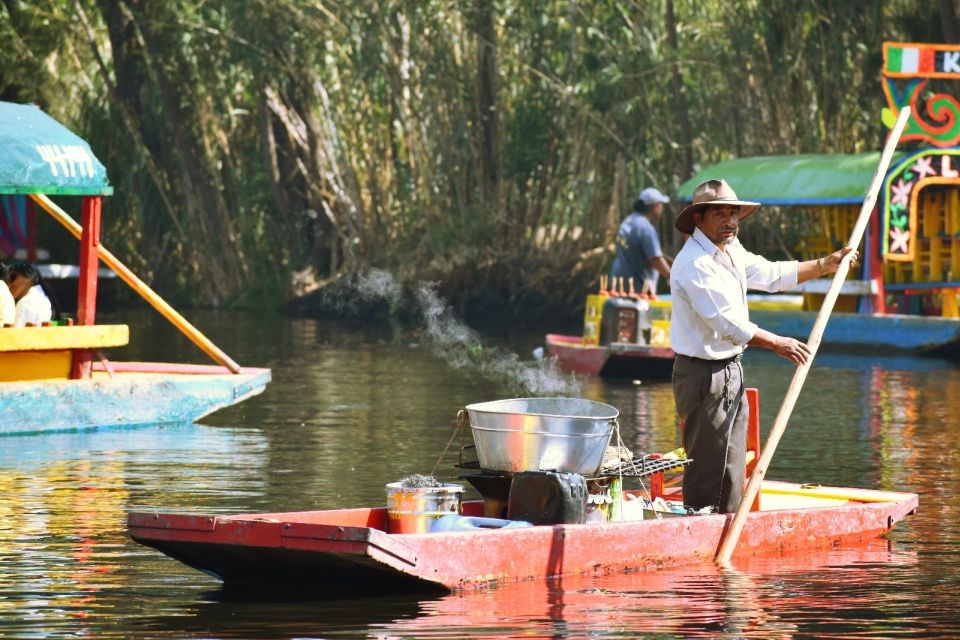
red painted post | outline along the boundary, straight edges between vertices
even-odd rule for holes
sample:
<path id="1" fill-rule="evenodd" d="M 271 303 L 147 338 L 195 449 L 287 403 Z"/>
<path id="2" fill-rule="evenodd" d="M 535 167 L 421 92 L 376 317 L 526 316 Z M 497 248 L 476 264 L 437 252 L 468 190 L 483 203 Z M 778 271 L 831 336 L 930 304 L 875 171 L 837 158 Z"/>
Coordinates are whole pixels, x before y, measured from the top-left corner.
<path id="1" fill-rule="evenodd" d="M 759 460 L 761 447 L 760 438 L 759 395 L 758 389 L 754 388 L 747 388 L 746 391 L 749 413 L 747 429 L 747 440 L 746 449 L 755 453 L 753 460 L 748 463 L 746 467 L 746 477 L 749 478 L 752 474 Z M 751 507 L 751 511 L 760 511 L 760 492 L 758 492 Z"/>
<path id="2" fill-rule="evenodd" d="M 663 472 L 657 472 L 652 474 L 650 480 L 650 497 L 651 501 L 664 495 L 664 476 Z"/>
<path id="3" fill-rule="evenodd" d="M 82 202 L 82 231 L 80 245 L 79 278 L 77 308 L 77 325 L 93 325 L 95 321 L 98 262 L 98 247 L 100 243 L 100 231 L 101 197 L 83 197 Z M 71 377 L 75 379 L 90 378 L 93 356 L 91 350 L 74 350 Z"/>

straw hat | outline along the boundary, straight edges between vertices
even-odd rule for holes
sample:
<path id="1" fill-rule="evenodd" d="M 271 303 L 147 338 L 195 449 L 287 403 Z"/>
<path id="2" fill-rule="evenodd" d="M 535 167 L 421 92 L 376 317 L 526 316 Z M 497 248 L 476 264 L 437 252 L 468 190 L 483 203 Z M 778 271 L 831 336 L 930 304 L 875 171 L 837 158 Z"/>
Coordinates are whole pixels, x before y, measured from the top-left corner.
<path id="1" fill-rule="evenodd" d="M 739 220 L 744 220 L 761 205 L 757 202 L 739 200 L 736 194 L 726 181 L 711 179 L 699 184 L 694 191 L 692 203 L 682 210 L 675 220 L 675 228 L 687 234 L 692 234 L 695 229 L 693 214 L 704 209 L 710 205 L 731 205 L 740 207 Z"/>

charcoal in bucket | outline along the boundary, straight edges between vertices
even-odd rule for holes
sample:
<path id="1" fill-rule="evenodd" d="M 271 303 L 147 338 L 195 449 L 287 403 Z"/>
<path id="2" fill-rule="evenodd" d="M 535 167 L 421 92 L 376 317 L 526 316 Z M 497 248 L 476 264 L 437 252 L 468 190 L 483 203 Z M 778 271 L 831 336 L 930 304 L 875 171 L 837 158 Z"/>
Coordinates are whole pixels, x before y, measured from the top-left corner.
<path id="1" fill-rule="evenodd" d="M 524 471 L 514 475 L 510 488 L 507 511 L 507 517 L 511 520 L 523 520 L 538 525 L 568 524 L 584 523 L 588 496 L 587 481 L 582 475 L 569 472 L 537 471 Z"/>

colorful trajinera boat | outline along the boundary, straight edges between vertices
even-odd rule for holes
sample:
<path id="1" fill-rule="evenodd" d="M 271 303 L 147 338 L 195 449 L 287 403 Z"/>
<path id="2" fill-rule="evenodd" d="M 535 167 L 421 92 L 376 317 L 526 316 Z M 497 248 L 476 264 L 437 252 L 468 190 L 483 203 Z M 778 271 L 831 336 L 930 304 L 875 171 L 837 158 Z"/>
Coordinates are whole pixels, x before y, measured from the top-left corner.
<path id="1" fill-rule="evenodd" d="M 190 422 L 262 392 L 272 376 L 268 369 L 240 367 L 165 302 L 99 243 L 101 198 L 112 193 L 104 167 L 92 153 L 87 143 L 34 106 L 0 102 L 0 195 L 25 197 L 31 218 L 36 206 L 50 214 L 81 241 L 76 318 L 52 326 L 0 327 L 0 435 L 113 426 Z M 95 324 L 98 264 L 101 260 L 218 363 L 214 365 L 109 362 L 102 350 L 128 344 L 129 326 Z M 82 227 L 52 201 L 47 196 L 81 196 Z"/>
<path id="2" fill-rule="evenodd" d="M 954 96 L 924 90 L 929 78 L 960 80 L 960 67 L 952 63 L 960 53 L 959 46 L 887 42 L 883 46 L 882 84 L 888 105 L 881 111 L 884 124 L 890 128 L 904 105 L 913 109 L 898 152 L 883 180 L 881 195 L 868 228 L 857 273 L 850 273 L 823 336 L 824 347 L 889 350 L 922 353 L 948 352 L 960 349 L 960 147 L 960 104 Z M 705 179 L 721 177 L 727 180 L 740 197 L 783 209 L 796 221 L 795 228 L 808 230 L 793 249 L 795 257 L 808 260 L 838 249 L 849 236 L 880 157 L 877 153 L 838 155 L 767 156 L 729 160 L 705 168 L 680 187 L 678 199 L 690 202 L 695 186 Z M 751 311 L 751 319 L 774 333 L 806 339 L 830 282 L 814 280 L 801 285 L 804 311 Z"/>
<path id="3" fill-rule="evenodd" d="M 502 509 L 502 492 L 484 488 L 496 474 L 474 483 L 485 500 L 464 502 L 455 514 L 423 510 L 413 515 L 433 525 L 410 527 L 410 512 L 385 507 L 278 513 L 204 515 L 147 511 L 128 514 L 128 530 L 133 539 L 223 581 L 226 585 L 258 589 L 290 589 L 337 595 L 473 589 L 499 584 L 574 575 L 586 576 L 712 563 L 733 514 L 688 515 L 682 508 L 668 513 L 652 510 L 610 509 L 597 521 L 535 524 L 490 518 Z M 767 481 L 749 516 L 733 560 L 768 554 L 809 553 L 862 543 L 883 535 L 919 506 L 916 494 Z M 496 450 L 524 466 L 546 459 L 530 453 L 545 453 L 557 464 L 556 448 L 533 440 L 543 438 L 545 417 L 519 413 L 503 418 L 514 426 L 496 446 L 476 436 L 485 423 L 470 416 L 476 446 Z M 663 480 L 671 471 L 662 468 L 649 476 L 649 491 L 625 491 L 621 494 L 630 503 L 653 504 L 667 496 L 677 506 L 683 498 Z M 753 416 L 748 432 L 748 476 L 759 455 L 759 419 Z M 558 495 L 554 487 L 540 495 L 525 496 L 524 503 L 543 505 Z M 508 501 L 512 510 L 515 490 L 526 472 L 513 473 Z M 755 389 L 747 395 L 753 409 L 759 404 Z M 568 502 L 577 491 L 560 492 Z M 630 472 L 624 462 L 618 472 Z M 617 487 L 615 470 L 610 485 Z"/>

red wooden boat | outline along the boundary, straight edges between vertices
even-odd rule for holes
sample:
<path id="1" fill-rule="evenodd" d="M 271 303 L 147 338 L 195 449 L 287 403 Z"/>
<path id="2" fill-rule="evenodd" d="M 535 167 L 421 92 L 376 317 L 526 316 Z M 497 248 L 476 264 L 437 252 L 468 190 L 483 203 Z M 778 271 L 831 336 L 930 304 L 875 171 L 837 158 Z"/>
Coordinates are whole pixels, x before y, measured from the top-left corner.
<path id="1" fill-rule="evenodd" d="M 734 514 L 720 514 L 655 518 L 630 521 L 417 533 L 392 533 L 388 507 L 281 513 L 210 515 L 133 512 L 128 515 L 128 530 L 133 539 L 235 586 L 276 589 L 289 588 L 342 595 L 441 590 L 467 590 L 496 584 L 573 575 L 598 575 L 713 562 L 723 535 Z M 919 506 L 917 494 L 765 481 L 744 528 L 733 560 L 769 554 L 781 554 L 851 545 L 880 537 Z M 759 395 L 755 389 L 746 390 L 751 412 L 747 430 L 747 476 L 754 472 L 760 448 Z M 683 501 L 678 489 L 666 487 L 662 470 L 649 478 L 650 496 Z M 484 501 L 463 502 L 461 513 L 467 518 L 485 516 Z"/>
<path id="2" fill-rule="evenodd" d="M 675 354 L 671 347 L 621 343 L 612 343 L 604 345 L 585 345 L 581 336 L 546 334 L 546 353 L 548 357 L 555 357 L 562 368 L 569 371 L 605 377 L 636 378 L 647 377 L 667 377 L 672 370 Z"/>
<path id="3" fill-rule="evenodd" d="M 200 515 L 135 512 L 128 515 L 129 534 L 136 540 L 224 581 L 228 585 L 275 589 L 284 587 L 342 594 L 426 590 L 467 590 L 496 584 L 571 575 L 597 575 L 712 562 L 732 514 L 671 517 L 628 522 L 541 526 L 434 533 L 388 534 L 388 513 L 386 507 L 319 511 L 236 515 Z M 822 550 L 859 543 L 881 536 L 918 507 L 916 494 L 806 485 L 766 481 L 762 490 L 761 510 L 750 513 L 734 558 Z M 464 502 L 463 515 L 482 516 L 483 502 Z"/>

